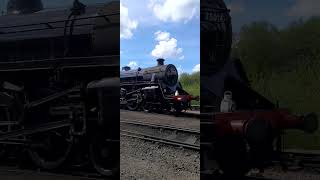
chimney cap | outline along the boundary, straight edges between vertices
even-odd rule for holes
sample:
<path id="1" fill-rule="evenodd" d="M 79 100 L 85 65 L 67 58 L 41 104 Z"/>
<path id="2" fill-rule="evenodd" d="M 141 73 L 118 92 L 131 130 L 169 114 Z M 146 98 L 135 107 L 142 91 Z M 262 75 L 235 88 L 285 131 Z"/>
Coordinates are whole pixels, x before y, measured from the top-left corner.
<path id="1" fill-rule="evenodd" d="M 158 65 L 164 65 L 164 61 L 166 61 L 162 58 L 159 58 L 157 59 Z"/>

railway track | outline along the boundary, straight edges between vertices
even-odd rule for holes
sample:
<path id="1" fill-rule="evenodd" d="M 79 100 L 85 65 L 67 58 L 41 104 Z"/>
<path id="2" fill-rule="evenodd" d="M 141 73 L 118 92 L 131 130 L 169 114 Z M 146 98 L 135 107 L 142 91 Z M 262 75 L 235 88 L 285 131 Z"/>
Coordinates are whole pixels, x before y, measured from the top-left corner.
<path id="1" fill-rule="evenodd" d="M 120 118 L 120 123 L 126 125 L 128 125 L 132 127 L 140 127 L 146 129 L 152 129 L 157 135 L 149 133 L 145 131 L 141 130 L 137 131 L 133 130 L 129 130 L 128 128 L 120 128 L 120 135 L 128 137 L 135 138 L 147 141 L 160 143 L 173 146 L 181 147 L 198 151 L 200 151 L 200 145 L 199 140 L 200 136 L 200 132 L 199 130 L 184 128 L 173 126 L 160 124 L 150 123 L 143 122 L 135 120 L 131 120 Z M 163 135 L 164 130 L 165 131 L 170 132 L 169 135 Z"/>
<path id="2" fill-rule="evenodd" d="M 232 179 L 241 180 L 275 180 L 277 179 L 272 179 L 264 177 L 247 176 L 241 177 L 225 177 L 221 175 L 201 175 L 201 179 L 207 179 L 222 180 L 228 180 Z"/>
<path id="3" fill-rule="evenodd" d="M 143 122 L 136 120 L 131 120 L 123 118 L 120 118 L 120 123 L 127 124 L 135 125 L 140 126 L 144 126 L 154 128 L 166 129 L 180 132 L 193 134 L 198 135 L 200 135 L 200 131 L 198 130 L 187 128 L 182 128 L 175 126 L 167 125 L 152 123 Z"/>
<path id="4" fill-rule="evenodd" d="M 184 111 L 183 111 L 179 114 L 175 114 L 175 112 L 174 111 L 166 112 L 161 112 L 163 113 L 158 112 L 154 112 L 138 111 L 131 111 L 134 112 L 139 112 L 143 113 L 156 115 L 161 114 L 173 116 L 182 117 L 187 117 L 200 119 L 200 112 L 201 111 L 195 109 Z M 121 109 L 121 111 L 129 111 L 131 110 Z"/>
<path id="5" fill-rule="evenodd" d="M 74 164 L 73 162 L 69 161 L 62 166 L 55 169 L 49 170 L 44 169 L 40 168 L 31 162 L 30 163 L 29 158 L 24 159 L 24 152 L 22 156 L 1 156 L 0 161 L 0 179 L 7 179 L 12 180 L 10 179 L 40 180 L 44 179 L 55 180 L 91 180 L 95 179 L 98 180 L 102 179 L 107 180 L 112 179 L 112 177 L 108 177 L 96 172 L 95 168 L 89 163 L 89 159 L 79 163 Z"/>
<path id="6" fill-rule="evenodd" d="M 309 168 L 316 169 L 319 173 L 320 171 L 320 151 L 316 151 L 300 150 L 293 150 L 287 149 L 289 150 L 284 150 L 283 155 L 286 163 L 290 165 L 294 164 L 293 165 L 303 168 Z"/>
<path id="7" fill-rule="evenodd" d="M 104 180 L 109 179 L 97 173 L 89 172 L 84 172 L 73 170 L 60 170 L 48 171 L 36 169 L 28 168 L 21 168 L 14 166 L 4 165 L 0 165 L 0 179 L 42 179 L 63 180 L 74 180 L 78 179 L 85 180 Z"/>

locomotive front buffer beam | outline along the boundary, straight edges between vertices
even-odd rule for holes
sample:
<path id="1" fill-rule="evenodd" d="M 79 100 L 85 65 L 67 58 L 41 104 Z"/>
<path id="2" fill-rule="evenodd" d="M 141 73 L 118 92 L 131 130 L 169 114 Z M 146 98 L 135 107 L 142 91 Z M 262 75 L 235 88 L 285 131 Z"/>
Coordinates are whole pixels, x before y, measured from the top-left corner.
<path id="1" fill-rule="evenodd" d="M 221 170 L 226 174 L 243 175 L 251 169 L 256 168 L 262 171 L 266 167 L 272 165 L 272 160 L 279 160 L 285 169 L 285 165 L 282 161 L 281 154 L 282 145 L 281 136 L 284 130 L 294 129 L 297 130 L 301 130 L 307 133 L 314 133 L 318 128 L 318 119 L 316 114 L 312 113 L 300 116 L 291 114 L 288 110 L 282 109 L 274 109 L 276 110 L 249 111 L 221 113 L 217 113 L 213 115 L 214 140 L 212 141 L 213 149 L 213 155 L 217 161 Z"/>

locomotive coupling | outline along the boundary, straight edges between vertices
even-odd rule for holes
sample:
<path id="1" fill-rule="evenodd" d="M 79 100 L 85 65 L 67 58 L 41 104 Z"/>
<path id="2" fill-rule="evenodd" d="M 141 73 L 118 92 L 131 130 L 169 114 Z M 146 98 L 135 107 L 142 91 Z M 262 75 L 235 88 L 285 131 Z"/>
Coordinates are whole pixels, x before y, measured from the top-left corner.
<path id="1" fill-rule="evenodd" d="M 311 133 L 315 132 L 318 128 L 318 119 L 316 114 L 314 113 L 309 113 L 305 115 L 301 116 L 297 116 L 292 114 L 285 110 L 278 110 L 277 115 L 278 113 L 278 118 L 272 119 L 270 119 L 270 123 L 272 124 L 273 128 L 280 129 L 296 129 L 301 130 L 307 133 Z"/>
<path id="2" fill-rule="evenodd" d="M 199 101 L 200 99 L 200 97 L 198 96 L 191 96 L 191 100 Z"/>
<path id="3" fill-rule="evenodd" d="M 314 113 L 308 113 L 308 114 L 301 116 L 302 124 L 300 125 L 300 129 L 307 133 L 314 133 L 318 128 L 318 118 L 316 114 Z"/>

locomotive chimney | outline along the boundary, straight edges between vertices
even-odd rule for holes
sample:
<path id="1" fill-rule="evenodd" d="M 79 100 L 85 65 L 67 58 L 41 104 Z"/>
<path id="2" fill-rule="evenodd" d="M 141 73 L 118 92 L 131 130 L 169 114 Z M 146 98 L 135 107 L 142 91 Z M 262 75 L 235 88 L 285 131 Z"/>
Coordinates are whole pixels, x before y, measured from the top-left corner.
<path id="1" fill-rule="evenodd" d="M 156 65 L 160 66 L 165 64 L 164 63 L 165 60 L 161 58 L 160 58 L 158 59 L 157 60 L 158 64 Z"/>
<path id="2" fill-rule="evenodd" d="M 7 14 L 28 14 L 33 13 L 39 11 L 40 11 L 43 9 L 43 5 L 41 0 L 9 0 L 7 4 Z"/>
<path id="3" fill-rule="evenodd" d="M 124 71 L 128 71 L 132 69 L 128 66 L 126 66 L 122 67 L 123 72 Z"/>

